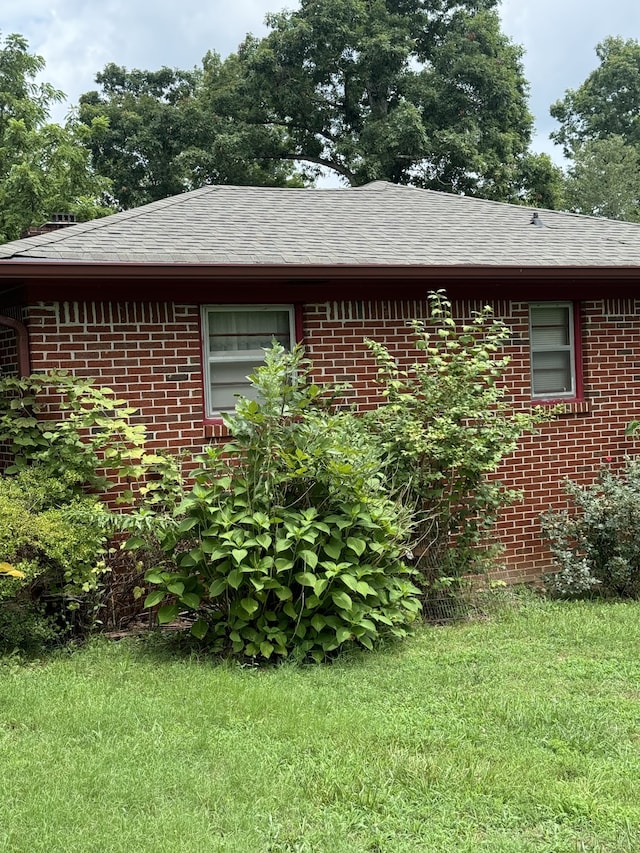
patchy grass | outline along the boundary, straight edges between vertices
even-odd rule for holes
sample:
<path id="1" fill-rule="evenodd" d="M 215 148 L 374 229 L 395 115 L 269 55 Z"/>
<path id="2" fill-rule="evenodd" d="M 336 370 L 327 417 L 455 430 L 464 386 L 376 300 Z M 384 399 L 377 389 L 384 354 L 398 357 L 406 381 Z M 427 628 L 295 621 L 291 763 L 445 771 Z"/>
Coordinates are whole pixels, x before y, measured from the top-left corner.
<path id="1" fill-rule="evenodd" d="M 321 667 L 282 666 L 261 671 L 194 658 L 177 659 L 159 642 L 97 642 L 75 653 L 28 666 L 10 658 L 0 662 L 0 850 L 15 853 L 217 853 L 427 853 L 639 851 L 640 842 L 640 604 L 532 603 L 486 622 L 424 629 L 403 646 Z"/>

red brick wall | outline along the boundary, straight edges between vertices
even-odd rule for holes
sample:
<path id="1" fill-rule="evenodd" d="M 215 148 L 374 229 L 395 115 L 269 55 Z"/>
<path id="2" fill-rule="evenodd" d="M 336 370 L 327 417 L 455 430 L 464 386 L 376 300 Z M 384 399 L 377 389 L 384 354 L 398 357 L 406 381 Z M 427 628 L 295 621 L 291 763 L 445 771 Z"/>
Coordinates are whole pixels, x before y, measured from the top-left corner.
<path id="1" fill-rule="evenodd" d="M 591 481 L 606 457 L 611 456 L 613 465 L 620 464 L 625 454 L 634 452 L 635 443 L 623 434 L 629 420 L 640 417 L 640 300 L 596 300 L 580 305 L 584 392 L 585 403 L 566 404 L 567 412 L 522 440 L 517 454 L 505 461 L 497 475 L 510 487 L 523 490 L 525 500 L 502 512 L 496 538 L 505 546 L 506 579 L 534 578 L 550 567 L 550 555 L 541 537 L 539 515 L 551 507 L 565 507 L 564 481 L 568 478 L 583 483 Z M 376 404 L 375 370 L 364 342 L 365 336 L 384 341 L 395 356 L 409 362 L 415 358 L 411 330 L 407 330 L 406 319 L 425 316 L 424 303 L 390 301 L 385 303 L 334 303 L 308 306 L 304 316 L 308 351 L 324 380 L 353 381 L 355 390 L 365 406 Z M 530 409 L 528 304 L 499 300 L 489 303 L 513 331 L 506 384 L 515 409 Z M 472 311 L 482 309 L 483 301 L 454 301 L 454 312 L 459 319 L 468 319 Z"/>
<path id="2" fill-rule="evenodd" d="M 198 306 L 156 302 L 135 304 L 63 303 L 32 305 L 28 313 L 33 369 L 65 368 L 82 375 L 92 375 L 140 409 L 140 419 L 148 426 L 152 445 L 199 451 L 207 440 L 203 416 L 199 311 Z M 519 452 L 504 463 L 499 475 L 508 485 L 523 489 L 525 501 L 503 512 L 497 535 L 504 544 L 508 578 L 533 577 L 549 566 L 549 554 L 540 537 L 539 514 L 550 506 L 564 505 L 563 482 L 566 477 L 584 482 L 592 478 L 606 455 L 617 465 L 627 452 L 633 452 L 634 442 L 623 436 L 626 422 L 640 416 L 640 300 L 596 300 L 581 304 L 584 393 L 586 403 L 567 405 L 567 413 L 541 428 L 539 435 L 523 439 Z M 352 399 L 369 408 L 379 400 L 375 383 L 376 369 L 365 343 L 366 336 L 385 342 L 395 356 L 410 363 L 416 356 L 407 319 L 426 315 L 424 301 L 335 302 L 306 305 L 303 312 L 305 344 L 321 381 L 350 381 Z M 493 303 L 496 315 L 503 318 L 513 330 L 510 352 L 512 358 L 507 381 L 516 408 L 529 408 L 528 304 L 499 300 Z M 454 303 L 457 316 L 468 317 L 485 303 L 464 301 Z"/>
<path id="3" fill-rule="evenodd" d="M 99 302 L 73 303 L 39 304 L 28 309 L 28 322 L 33 372 L 63 368 L 83 376 L 93 376 L 100 385 L 111 387 L 141 413 L 132 420 L 147 424 L 150 447 L 185 448 L 201 448 L 204 444 L 199 313 L 198 307 L 163 302 L 116 304 Z"/>

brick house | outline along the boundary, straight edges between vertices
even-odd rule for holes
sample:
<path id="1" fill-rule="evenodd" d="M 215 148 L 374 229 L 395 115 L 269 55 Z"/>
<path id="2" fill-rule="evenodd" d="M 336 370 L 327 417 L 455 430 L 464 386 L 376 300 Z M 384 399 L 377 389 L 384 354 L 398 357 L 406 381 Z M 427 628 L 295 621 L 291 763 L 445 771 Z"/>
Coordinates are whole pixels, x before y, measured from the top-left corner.
<path id="1" fill-rule="evenodd" d="M 533 577 L 549 565 L 549 555 L 539 536 L 539 512 L 562 503 L 565 477 L 589 482 L 605 456 L 618 462 L 634 445 L 623 435 L 626 423 L 640 414 L 640 225 L 527 208 L 377 182 L 354 190 L 208 187 L 105 218 L 0 246 L 0 368 L 15 373 L 60 368 L 95 377 L 139 409 L 153 446 L 198 450 L 223 435 L 219 412 L 229 407 L 273 335 L 286 344 L 302 339 L 321 380 L 350 381 L 352 398 L 363 408 L 377 404 L 376 369 L 365 345 L 366 336 L 384 341 L 399 359 L 410 361 L 416 356 L 407 320 L 425 316 L 427 291 L 445 287 L 460 321 L 487 304 L 512 328 L 508 389 L 515 408 L 561 401 L 565 413 L 522 442 L 519 452 L 505 462 L 500 474 L 509 485 L 524 489 L 525 501 L 503 512 L 497 534 L 506 547 L 507 578 Z"/>

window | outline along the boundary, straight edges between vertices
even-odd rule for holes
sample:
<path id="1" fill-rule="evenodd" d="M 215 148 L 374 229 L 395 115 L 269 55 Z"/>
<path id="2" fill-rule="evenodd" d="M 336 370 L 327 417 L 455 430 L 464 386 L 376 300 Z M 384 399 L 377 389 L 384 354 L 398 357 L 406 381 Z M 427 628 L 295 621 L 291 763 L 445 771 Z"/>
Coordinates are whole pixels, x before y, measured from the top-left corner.
<path id="1" fill-rule="evenodd" d="M 576 372 L 576 358 L 573 305 L 569 303 L 557 303 L 530 304 L 530 334 L 532 397 L 553 399 L 577 397 Z"/>
<path id="2" fill-rule="evenodd" d="M 289 350 L 295 339 L 295 319 L 293 306 L 279 305 L 253 305 L 204 307 L 202 311 L 204 350 L 206 410 L 208 416 L 215 416 L 221 412 L 234 410 L 238 394 L 250 397 L 252 389 L 246 377 L 264 361 L 264 349 L 269 348 L 274 339 Z"/>

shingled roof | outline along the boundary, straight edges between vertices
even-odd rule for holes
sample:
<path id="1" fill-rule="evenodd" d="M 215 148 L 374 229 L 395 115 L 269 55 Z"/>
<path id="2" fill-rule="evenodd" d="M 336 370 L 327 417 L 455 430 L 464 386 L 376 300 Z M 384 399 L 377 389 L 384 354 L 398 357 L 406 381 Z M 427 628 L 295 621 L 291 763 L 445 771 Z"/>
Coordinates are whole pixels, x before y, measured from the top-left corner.
<path id="1" fill-rule="evenodd" d="M 121 213 L 0 246 L 0 267 L 4 261 L 49 262 L 244 265 L 366 265 L 397 266 L 621 267 L 640 266 L 640 225 L 545 210 L 537 211 L 543 227 L 533 224 L 531 208 L 377 182 L 355 189 L 293 189 L 213 186 L 199 189 Z"/>

